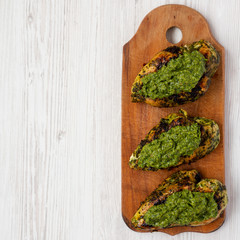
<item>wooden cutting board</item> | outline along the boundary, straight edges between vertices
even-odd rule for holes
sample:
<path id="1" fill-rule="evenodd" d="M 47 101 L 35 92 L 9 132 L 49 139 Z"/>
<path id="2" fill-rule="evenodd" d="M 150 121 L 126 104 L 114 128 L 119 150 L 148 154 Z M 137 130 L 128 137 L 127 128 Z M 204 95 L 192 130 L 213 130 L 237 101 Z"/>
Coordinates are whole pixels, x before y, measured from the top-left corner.
<path id="1" fill-rule="evenodd" d="M 211 33 L 206 19 L 198 12 L 188 7 L 180 5 L 164 5 L 153 10 L 144 18 L 139 28 L 134 36 L 123 48 L 122 92 L 122 215 L 125 222 L 131 229 L 135 230 L 131 225 L 131 219 L 143 200 L 169 175 L 176 171 L 186 169 L 197 169 L 201 174 L 203 178 L 215 178 L 224 183 L 225 179 L 224 156 L 224 72 L 224 49 L 215 39 Z M 169 108 L 159 108 L 153 107 L 144 103 L 132 103 L 130 95 L 131 93 L 131 87 L 135 78 L 145 62 L 146 63 L 158 52 L 171 45 L 166 38 L 166 31 L 173 26 L 180 28 L 183 36 L 181 41 L 175 45 L 180 45 L 204 39 L 210 41 L 219 52 L 221 56 L 221 62 L 219 68 L 212 79 L 211 85 L 205 95 L 193 103 L 184 104 L 179 107 Z M 201 116 L 215 120 L 220 125 L 221 140 L 219 146 L 212 153 L 190 165 L 184 165 L 172 170 L 160 170 L 156 172 L 148 172 L 130 169 L 128 165 L 129 158 L 139 143 L 149 131 L 154 126 L 164 117 L 173 112 L 177 112 L 181 108 L 185 109 L 191 116 Z M 220 218 L 208 225 L 196 227 L 177 227 L 161 230 L 159 231 L 174 235 L 183 232 L 199 232 L 206 233 L 211 232 L 219 228 L 224 222 L 225 215 L 223 213 Z M 137 230 L 141 232 L 148 232 L 148 230 Z"/>

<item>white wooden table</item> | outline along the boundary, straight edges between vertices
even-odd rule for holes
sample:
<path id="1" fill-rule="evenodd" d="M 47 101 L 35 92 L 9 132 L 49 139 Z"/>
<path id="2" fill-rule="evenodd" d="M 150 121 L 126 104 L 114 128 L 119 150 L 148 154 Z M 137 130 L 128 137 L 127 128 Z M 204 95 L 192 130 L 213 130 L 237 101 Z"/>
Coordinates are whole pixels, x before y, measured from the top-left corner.
<path id="1" fill-rule="evenodd" d="M 78 240 L 126 240 L 203 239 L 230 240 L 239 239 L 240 227 L 240 191 L 239 187 L 240 177 L 240 106 L 240 22 L 239 18 L 240 0 L 188 0 L 184 1 L 150 0 L 100 0 L 0 0 L 0 27 L 1 31 L 0 46 L 0 218 L 0 240 L 46 240 Z M 155 7 L 169 3 L 179 3 L 195 8 L 207 18 L 214 36 L 226 48 L 226 130 L 225 134 L 226 162 L 226 184 L 228 189 L 229 201 L 225 223 L 218 231 L 209 234 L 185 233 L 172 237 L 162 233 L 144 234 L 134 232 L 127 228 L 121 217 L 121 162 L 120 158 L 121 108 L 121 91 L 122 47 L 134 34 L 144 16 Z"/>

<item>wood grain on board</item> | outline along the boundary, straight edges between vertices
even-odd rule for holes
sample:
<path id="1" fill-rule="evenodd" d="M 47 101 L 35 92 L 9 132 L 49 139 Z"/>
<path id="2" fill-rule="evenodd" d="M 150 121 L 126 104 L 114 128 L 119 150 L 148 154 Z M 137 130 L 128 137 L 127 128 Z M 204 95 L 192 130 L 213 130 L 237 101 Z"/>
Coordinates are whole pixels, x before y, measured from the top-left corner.
<path id="1" fill-rule="evenodd" d="M 184 169 L 197 169 L 201 174 L 203 178 L 215 178 L 225 183 L 224 156 L 224 71 L 224 49 L 215 39 L 211 33 L 206 19 L 196 11 L 188 7 L 180 5 L 166 5 L 157 8 L 150 12 L 143 20 L 139 28 L 133 38 L 123 46 L 122 96 L 122 212 L 123 218 L 127 225 L 134 230 L 131 225 L 131 219 L 143 200 L 168 176 L 176 171 Z M 166 38 L 166 31 L 173 26 L 180 28 L 183 36 L 181 41 L 175 45 L 180 45 L 194 42 L 203 39 L 210 41 L 219 52 L 221 56 L 221 60 L 220 65 L 212 80 L 210 87 L 206 94 L 197 101 L 172 108 L 159 108 L 153 107 L 144 103 L 131 103 L 131 87 L 134 80 L 144 63 L 146 63 L 158 52 L 171 45 Z M 128 165 L 129 158 L 139 143 L 145 136 L 151 128 L 159 122 L 160 118 L 164 117 L 173 112 L 177 112 L 181 108 L 185 109 L 191 116 L 200 116 L 213 119 L 219 124 L 221 135 L 221 140 L 219 146 L 212 153 L 190 165 L 183 165 L 177 168 L 170 170 L 160 170 L 156 172 L 136 170 L 130 169 Z M 161 230 L 159 231 L 174 235 L 181 232 L 200 232 L 204 233 L 211 232 L 217 229 L 223 224 L 225 215 L 223 214 L 217 220 L 205 226 L 193 227 L 177 227 Z M 149 230 L 138 230 L 138 231 L 145 232 Z"/>

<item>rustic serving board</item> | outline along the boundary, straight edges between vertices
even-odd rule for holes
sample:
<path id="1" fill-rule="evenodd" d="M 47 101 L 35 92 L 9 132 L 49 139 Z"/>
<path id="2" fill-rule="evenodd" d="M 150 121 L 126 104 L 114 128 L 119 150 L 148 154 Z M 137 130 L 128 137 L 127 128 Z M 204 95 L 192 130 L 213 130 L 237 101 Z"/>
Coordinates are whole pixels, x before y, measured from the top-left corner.
<path id="1" fill-rule="evenodd" d="M 168 176 L 176 171 L 186 169 L 197 169 L 204 178 L 215 178 L 224 183 L 225 179 L 224 154 L 224 84 L 225 77 L 224 72 L 224 48 L 215 40 L 210 31 L 209 26 L 205 18 L 198 12 L 188 7 L 181 5 L 164 5 L 153 10 L 144 18 L 139 28 L 134 36 L 123 48 L 122 92 L 122 215 L 125 222 L 131 229 L 135 230 L 131 225 L 131 219 L 143 200 Z M 193 103 L 185 104 L 179 107 L 169 108 L 159 108 L 153 107 L 144 103 L 132 103 L 130 95 L 132 83 L 144 64 L 148 62 L 156 53 L 171 45 L 166 38 L 166 31 L 173 26 L 180 28 L 183 36 L 181 41 L 175 45 L 180 45 L 204 39 L 210 41 L 219 52 L 221 56 L 221 62 L 219 68 L 212 79 L 212 82 L 206 94 L 198 100 Z M 220 125 L 221 140 L 219 146 L 212 153 L 190 165 L 184 165 L 172 170 L 160 170 L 156 172 L 149 172 L 130 169 L 128 165 L 129 158 L 139 143 L 149 131 L 154 126 L 159 122 L 160 118 L 164 117 L 173 112 L 177 112 L 181 108 L 185 109 L 191 116 L 201 116 L 213 119 Z M 211 232 L 219 228 L 224 223 L 225 214 L 223 214 L 217 220 L 205 226 L 193 227 L 177 227 L 161 230 L 159 231 L 174 235 L 183 232 L 199 232 L 206 233 Z M 148 232 L 148 230 L 136 230 L 142 232 Z"/>

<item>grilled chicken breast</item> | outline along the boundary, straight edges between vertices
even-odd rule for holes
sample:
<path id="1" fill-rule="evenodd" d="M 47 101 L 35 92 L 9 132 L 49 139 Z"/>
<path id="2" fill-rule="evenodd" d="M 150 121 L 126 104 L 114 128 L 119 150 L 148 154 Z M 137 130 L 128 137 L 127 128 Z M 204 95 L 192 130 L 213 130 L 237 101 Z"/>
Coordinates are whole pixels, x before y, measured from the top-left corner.
<path id="1" fill-rule="evenodd" d="M 226 188 L 221 182 L 215 179 L 202 179 L 198 171 L 196 170 L 192 170 L 188 171 L 184 170 L 185 171 L 180 171 L 173 174 L 162 182 L 145 200 L 141 205 L 133 217 L 132 222 L 133 227 L 137 229 L 148 229 L 154 231 L 164 228 L 178 226 L 196 226 L 205 225 L 217 219 L 226 207 L 228 200 Z"/>
<path id="2" fill-rule="evenodd" d="M 129 164 L 130 168 L 142 170 L 150 170 L 155 171 L 161 169 L 169 169 L 186 163 L 190 163 L 202 158 L 214 150 L 218 146 L 220 139 L 220 134 L 219 127 L 215 121 L 202 117 L 189 117 L 186 111 L 180 109 L 179 113 L 173 113 L 166 117 L 161 119 L 159 124 L 152 128 L 150 131 L 137 147 L 130 158 Z"/>
<path id="3" fill-rule="evenodd" d="M 144 102 L 156 107 L 171 107 L 180 105 L 189 102 L 193 102 L 203 95 L 207 91 L 211 81 L 211 78 L 218 68 L 220 60 L 220 55 L 212 45 L 207 40 L 201 40 L 190 44 L 179 47 L 175 46 L 171 46 L 155 55 L 141 70 L 137 76 L 132 86 L 131 93 L 132 102 Z"/>

